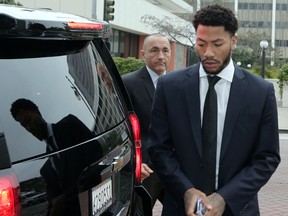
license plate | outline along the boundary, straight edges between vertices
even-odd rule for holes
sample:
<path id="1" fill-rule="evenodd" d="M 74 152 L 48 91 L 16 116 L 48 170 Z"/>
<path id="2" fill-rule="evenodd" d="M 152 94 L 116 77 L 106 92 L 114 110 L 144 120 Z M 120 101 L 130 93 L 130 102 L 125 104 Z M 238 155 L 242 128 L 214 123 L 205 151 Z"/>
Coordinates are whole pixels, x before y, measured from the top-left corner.
<path id="1" fill-rule="evenodd" d="M 104 182 L 97 186 L 92 189 L 92 216 L 98 216 L 104 212 L 112 203 L 112 180 L 110 179 L 108 179 L 104 181 Z"/>

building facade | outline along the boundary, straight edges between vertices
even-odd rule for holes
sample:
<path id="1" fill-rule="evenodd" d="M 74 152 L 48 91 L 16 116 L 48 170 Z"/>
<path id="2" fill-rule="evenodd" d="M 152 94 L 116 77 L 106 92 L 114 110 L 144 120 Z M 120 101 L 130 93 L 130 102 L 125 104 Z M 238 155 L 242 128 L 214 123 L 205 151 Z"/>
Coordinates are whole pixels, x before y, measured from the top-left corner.
<path id="1" fill-rule="evenodd" d="M 111 27 L 110 48 L 112 56 L 125 57 L 133 57 L 140 58 L 140 51 L 142 47 L 144 38 L 149 34 L 158 32 L 154 29 L 141 22 L 141 18 L 146 15 L 154 16 L 159 19 L 165 17 L 171 17 L 177 23 L 183 23 L 188 22 L 181 18 L 181 14 L 192 13 L 193 9 L 191 5 L 182 0 L 115 0 L 114 10 L 114 20 L 110 21 Z M 72 13 L 90 18 L 94 18 L 103 20 L 104 16 L 104 0 L 81 0 L 83 1 L 72 0 L 18 0 L 24 7 L 39 8 L 48 8 L 57 11 Z M 175 70 L 187 66 L 187 50 L 186 46 L 175 42 L 171 38 L 172 56 L 172 60 L 168 70 Z"/>

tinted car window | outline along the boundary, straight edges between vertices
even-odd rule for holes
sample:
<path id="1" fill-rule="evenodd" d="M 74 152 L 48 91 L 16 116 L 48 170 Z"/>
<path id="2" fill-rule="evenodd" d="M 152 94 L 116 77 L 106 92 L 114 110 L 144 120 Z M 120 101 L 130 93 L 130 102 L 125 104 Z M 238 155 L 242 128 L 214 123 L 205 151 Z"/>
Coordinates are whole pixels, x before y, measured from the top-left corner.
<path id="1" fill-rule="evenodd" d="M 95 43 L 91 42 L 75 41 L 71 42 L 69 49 L 59 47 L 55 54 L 51 51 L 42 56 L 37 52 L 30 51 L 29 55 L 22 50 L 15 54 L 14 58 L 6 59 L 0 59 L 1 73 L 0 85 L 1 97 L 0 103 L 1 109 L 0 116 L 2 129 L 0 133 L 1 152 L 4 168 L 4 161 L 9 168 L 11 160 L 13 170 L 17 176 L 21 190 L 22 215 L 33 215 L 43 211 L 43 215 L 47 215 L 47 201 L 60 200 L 62 210 L 67 216 L 72 212 L 79 212 L 77 193 L 83 193 L 80 203 L 85 203 L 85 207 L 83 211 L 98 212 L 96 216 L 106 209 L 111 205 L 117 205 L 115 212 L 120 211 L 123 206 L 129 206 L 132 198 L 132 191 L 133 175 L 131 143 L 129 140 L 125 113 L 115 85 L 104 61 L 96 48 L 97 44 L 103 44 L 103 40 L 99 39 Z M 36 121 L 33 116 L 18 114 L 16 119 L 12 116 L 11 107 L 23 100 L 29 101 L 36 105 L 42 117 L 53 129 L 54 139 L 41 139 L 40 124 L 31 124 Z M 107 203 L 101 198 L 102 208 L 93 206 L 95 199 L 102 190 L 94 187 L 98 184 L 108 186 L 113 193 Z M 46 40 L 45 44 L 37 43 L 44 49 L 50 49 L 49 43 L 54 44 L 54 41 Z M 70 197 L 68 202 L 61 199 L 63 195 Z M 33 40 L 23 46 L 29 47 L 29 43 L 33 44 Z M 53 181 L 65 183 L 58 185 Z M 89 198 L 90 205 L 85 202 Z M 31 199 L 28 194 L 34 194 Z M 47 153 L 54 154 L 47 157 Z"/>
<path id="2" fill-rule="evenodd" d="M 96 49 L 92 47 L 89 43 L 79 50 L 75 50 L 71 53 L 56 55 L 51 57 L 23 58 L 0 60 L 1 67 L 6 69 L 1 71 L 0 91 L 5 92 L 0 101 L 1 110 L 0 117 L 5 124 L 5 137 L 7 141 L 11 160 L 13 162 L 38 155 L 43 154 L 46 150 L 46 146 L 29 133 L 17 122 L 13 118 L 10 113 L 11 104 L 16 100 L 20 98 L 25 98 L 34 102 L 38 107 L 43 117 L 48 122 L 53 123 L 57 122 L 70 114 L 75 116 L 88 128 L 92 131 L 94 135 L 98 135 L 115 126 L 121 122 L 124 118 L 121 111 L 121 105 L 116 95 L 114 94 L 115 90 L 110 76 L 104 63 Z"/>

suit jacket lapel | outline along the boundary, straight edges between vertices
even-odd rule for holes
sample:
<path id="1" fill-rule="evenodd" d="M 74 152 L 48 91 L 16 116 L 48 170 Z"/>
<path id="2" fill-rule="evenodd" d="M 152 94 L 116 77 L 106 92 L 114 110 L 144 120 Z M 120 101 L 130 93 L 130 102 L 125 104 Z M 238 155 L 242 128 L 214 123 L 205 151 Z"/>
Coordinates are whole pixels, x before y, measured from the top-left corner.
<path id="1" fill-rule="evenodd" d="M 241 104 L 244 104 L 243 99 L 244 101 L 246 90 L 247 82 L 245 82 L 245 76 L 241 70 L 242 69 L 236 68 L 231 86 L 230 94 L 228 103 L 227 108 L 224 126 L 224 128 L 222 140 L 221 151 L 220 160 L 222 159 L 221 158 L 224 154 L 227 147 L 231 139 L 232 133 L 233 131 L 238 118 L 241 110 Z"/>
<path id="2" fill-rule="evenodd" d="M 140 73 L 142 80 L 143 78 L 143 83 L 148 94 L 151 99 L 152 100 L 153 100 L 154 92 L 155 92 L 155 88 L 152 81 L 150 76 L 148 72 L 146 67 L 144 67 L 141 71 L 141 73 Z"/>
<path id="3" fill-rule="evenodd" d="M 199 72 L 195 72 L 200 70 L 198 66 L 195 71 L 190 70 L 188 74 L 188 78 L 184 81 L 184 88 L 187 104 L 188 110 L 191 126 L 192 132 L 194 139 L 194 141 L 198 150 L 199 155 L 202 157 L 202 148 L 201 141 L 202 143 L 201 132 L 201 119 L 200 106 L 199 85 Z"/>

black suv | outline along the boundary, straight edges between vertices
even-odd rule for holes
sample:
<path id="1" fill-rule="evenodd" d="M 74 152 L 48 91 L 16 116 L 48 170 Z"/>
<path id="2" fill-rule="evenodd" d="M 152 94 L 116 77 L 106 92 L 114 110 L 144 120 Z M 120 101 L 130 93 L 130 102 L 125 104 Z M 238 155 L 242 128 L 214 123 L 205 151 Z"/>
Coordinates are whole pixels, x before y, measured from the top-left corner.
<path id="1" fill-rule="evenodd" d="M 107 22 L 92 20 L 70 14 L 53 12 L 47 9 L 39 10 L 4 5 L 0 5 L 0 153 L 0 216 L 39 215 L 57 216 L 152 215 L 149 196 L 141 184 L 141 144 L 138 121 L 129 100 L 120 76 L 107 47 L 110 27 Z M 29 202 L 27 195 L 33 195 Z"/>

